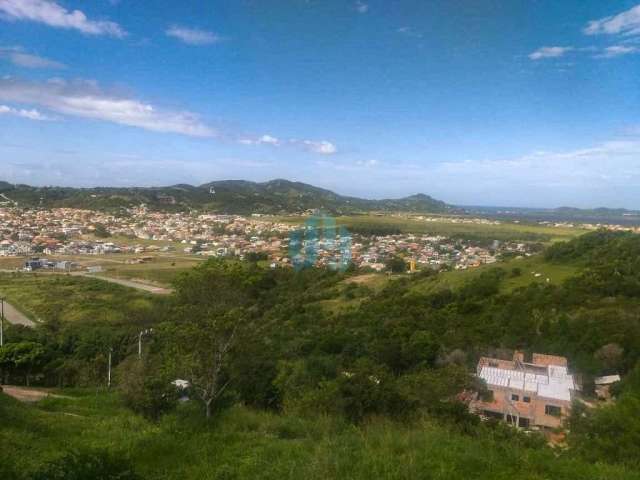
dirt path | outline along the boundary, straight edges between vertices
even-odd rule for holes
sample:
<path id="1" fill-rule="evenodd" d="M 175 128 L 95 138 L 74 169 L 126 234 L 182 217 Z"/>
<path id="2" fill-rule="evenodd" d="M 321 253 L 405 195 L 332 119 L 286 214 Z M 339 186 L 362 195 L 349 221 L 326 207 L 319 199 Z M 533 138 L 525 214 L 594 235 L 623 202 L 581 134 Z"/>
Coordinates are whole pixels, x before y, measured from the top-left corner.
<path id="1" fill-rule="evenodd" d="M 150 293 L 162 295 L 167 295 L 173 293 L 172 289 L 157 286 L 136 281 L 98 275 L 81 272 L 75 272 L 71 275 L 82 276 L 90 278 L 94 278 L 128 287 L 145 291 Z"/>
<path id="2" fill-rule="evenodd" d="M 5 300 L 4 303 L 4 314 L 5 318 L 9 323 L 22 325 L 32 327 L 37 324 L 31 320 L 25 315 L 10 304 Z"/>
<path id="3" fill-rule="evenodd" d="M 49 396 L 59 398 L 70 398 L 59 395 L 53 394 L 45 389 L 34 389 L 25 387 L 21 387 L 6 385 L 2 386 L 3 393 L 23 402 L 37 402 Z"/>

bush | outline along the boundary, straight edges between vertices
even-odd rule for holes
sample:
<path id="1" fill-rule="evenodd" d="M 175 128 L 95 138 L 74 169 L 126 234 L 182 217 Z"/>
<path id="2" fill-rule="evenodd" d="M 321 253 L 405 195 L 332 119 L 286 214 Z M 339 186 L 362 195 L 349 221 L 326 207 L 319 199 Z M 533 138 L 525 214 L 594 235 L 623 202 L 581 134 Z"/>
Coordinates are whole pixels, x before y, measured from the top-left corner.
<path id="1" fill-rule="evenodd" d="M 118 383 L 118 389 L 125 404 L 134 411 L 141 414 L 150 419 L 158 419 L 161 415 L 174 409 L 177 403 L 178 395 L 177 389 L 171 384 L 171 380 L 160 372 L 147 357 L 142 359 L 132 356 L 123 361 L 118 367 L 116 374 L 116 379 Z"/>
<path id="2" fill-rule="evenodd" d="M 141 480 L 140 476 L 135 473 L 130 461 L 121 455 L 102 450 L 71 451 L 58 460 L 47 463 L 31 476 L 31 480 Z"/>

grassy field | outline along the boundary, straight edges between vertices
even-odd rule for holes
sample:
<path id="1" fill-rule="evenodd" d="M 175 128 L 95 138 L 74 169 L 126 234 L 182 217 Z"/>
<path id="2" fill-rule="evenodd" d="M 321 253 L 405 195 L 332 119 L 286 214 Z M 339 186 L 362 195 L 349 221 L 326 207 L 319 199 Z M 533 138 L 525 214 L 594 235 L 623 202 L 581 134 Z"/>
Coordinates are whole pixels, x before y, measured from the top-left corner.
<path id="1" fill-rule="evenodd" d="M 178 412 L 165 417 L 158 423 L 149 422 L 123 408 L 115 395 L 102 392 L 62 391 L 67 398 L 45 399 L 34 405 L 22 405 L 0 393 L 0 466 L 25 475 L 37 471 L 43 463 L 61 458 L 70 449 L 108 450 L 121 459 L 130 459 L 137 473 L 146 479 L 163 480 L 239 479 L 310 480 L 343 479 L 410 479 L 419 478 L 435 480 L 468 479 L 506 480 L 516 478 L 524 480 L 625 479 L 638 478 L 636 473 L 622 468 L 560 457 L 550 449 L 532 448 L 488 434 L 482 438 L 464 435 L 426 420 L 419 420 L 410 426 L 374 419 L 359 428 L 334 418 L 320 417 L 310 419 L 251 410 L 240 406 L 232 407 L 206 425 L 195 405 L 183 404 Z"/>
<path id="2" fill-rule="evenodd" d="M 154 302 L 161 301 L 152 295 L 133 289 L 90 278 L 63 275 L 2 273 L 0 277 L 0 293 L 13 305 L 35 321 L 55 319 L 66 322 L 88 322 L 122 324 L 130 323 L 135 317 L 141 317 L 152 310 Z"/>
<path id="3" fill-rule="evenodd" d="M 150 261 L 140 264 L 128 264 L 124 263 L 116 264 L 111 263 L 103 266 L 104 270 L 103 274 L 109 276 L 133 280 L 139 280 L 166 285 L 170 284 L 180 272 L 185 272 L 198 265 L 205 260 L 201 257 L 195 257 L 166 255 L 155 255 Z"/>
<path id="4" fill-rule="evenodd" d="M 127 279 L 137 279 L 148 282 L 169 285 L 177 275 L 194 267 L 204 261 L 204 257 L 191 256 L 184 254 L 153 253 L 151 254 L 121 254 L 91 255 L 51 256 L 45 257 L 53 261 L 67 260 L 75 263 L 81 267 L 90 267 L 99 266 L 103 268 L 103 275 Z M 0 259 L 0 270 L 14 270 L 24 265 L 25 258 L 6 257 Z M 141 263 L 130 263 L 142 257 L 150 257 L 151 260 Z"/>
<path id="5" fill-rule="evenodd" d="M 25 258 L 21 257 L 0 257 L 0 270 L 14 270 L 18 268 L 22 268 L 24 266 Z"/>
<path id="6" fill-rule="evenodd" d="M 456 289 L 461 287 L 465 282 L 492 268 L 502 268 L 507 274 L 500 287 L 504 293 L 509 292 L 517 288 L 526 286 L 532 283 L 560 284 L 579 271 L 579 267 L 568 264 L 554 264 L 545 262 L 541 255 L 534 255 L 530 257 L 510 259 L 506 261 L 465 270 L 455 270 L 448 272 L 443 272 L 435 276 L 427 278 L 421 281 L 414 287 L 414 291 L 422 293 L 428 293 L 444 288 Z M 513 274 L 514 269 L 518 269 L 520 274 Z"/>
<path id="7" fill-rule="evenodd" d="M 501 284 L 502 292 L 507 293 L 521 287 L 534 283 L 559 285 L 570 277 L 575 275 L 581 270 L 578 265 L 546 263 L 541 255 L 533 255 L 529 257 L 516 258 L 505 261 L 464 270 L 453 270 L 418 280 L 412 288 L 413 292 L 423 294 L 435 292 L 445 288 L 457 290 L 470 280 L 493 268 L 500 268 L 504 270 L 506 275 Z M 346 295 L 349 285 L 354 285 L 360 287 L 366 287 L 371 294 L 381 291 L 389 282 L 402 277 L 410 277 L 410 274 L 392 275 L 385 273 L 367 273 L 353 276 L 344 280 L 334 298 L 329 299 L 318 302 L 323 308 L 333 313 L 339 313 L 352 308 L 357 308 L 368 296 L 355 295 L 356 298 L 350 298 Z"/>
<path id="8" fill-rule="evenodd" d="M 483 223 L 461 223 L 465 219 L 461 216 L 455 223 L 448 217 L 429 216 L 429 218 L 441 218 L 441 220 L 433 221 L 421 220 L 415 217 L 403 216 L 395 216 L 360 215 L 356 216 L 343 216 L 335 218 L 337 223 L 355 231 L 364 228 L 369 229 L 379 227 L 399 230 L 403 233 L 408 233 L 441 235 L 451 237 L 461 237 L 473 239 L 511 241 L 532 241 L 546 243 L 551 243 L 570 239 L 586 232 L 586 230 L 578 228 L 555 227 L 521 223 L 505 222 L 496 225 Z M 274 220 L 290 223 L 304 223 L 304 217 L 273 217 Z"/>

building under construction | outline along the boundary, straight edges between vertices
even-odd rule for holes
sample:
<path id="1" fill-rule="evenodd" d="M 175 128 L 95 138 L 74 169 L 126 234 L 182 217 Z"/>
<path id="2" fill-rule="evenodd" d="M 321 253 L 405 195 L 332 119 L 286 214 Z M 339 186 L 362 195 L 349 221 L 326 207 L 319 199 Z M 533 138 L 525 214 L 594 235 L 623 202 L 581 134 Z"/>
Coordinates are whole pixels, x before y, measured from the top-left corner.
<path id="1" fill-rule="evenodd" d="M 567 359 L 564 357 L 534 353 L 530 361 L 526 361 L 523 352 L 516 352 L 511 360 L 482 357 L 477 365 L 477 375 L 485 381 L 492 394 L 491 400 L 476 399 L 470 403 L 471 411 L 485 417 L 501 419 L 513 425 L 523 428 L 536 427 L 551 428 L 560 427 L 563 418 L 569 414 L 574 393 L 577 389 L 573 375 L 568 373 Z"/>

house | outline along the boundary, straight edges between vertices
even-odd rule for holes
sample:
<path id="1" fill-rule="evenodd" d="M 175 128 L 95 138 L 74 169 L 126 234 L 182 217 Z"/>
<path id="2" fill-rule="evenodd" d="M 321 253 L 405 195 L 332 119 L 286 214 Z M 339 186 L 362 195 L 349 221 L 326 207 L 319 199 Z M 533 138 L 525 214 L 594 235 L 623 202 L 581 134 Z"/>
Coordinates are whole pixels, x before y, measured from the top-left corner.
<path id="1" fill-rule="evenodd" d="M 620 382 L 621 378 L 619 374 L 614 374 L 595 378 L 594 382 L 595 386 L 595 393 L 599 399 L 606 400 L 611 398 L 611 394 L 610 389 L 613 384 Z"/>
<path id="2" fill-rule="evenodd" d="M 555 428 L 560 426 L 564 417 L 569 414 L 573 397 L 577 387 L 573 376 L 568 371 L 567 361 L 566 357 L 533 353 L 531 360 L 526 360 L 523 352 L 515 352 L 512 360 L 482 357 L 477 366 L 477 376 L 485 381 L 492 395 L 490 399 L 477 398 L 470 403 L 470 410 L 483 417 L 501 419 L 515 426 L 526 428 L 532 427 Z"/>

